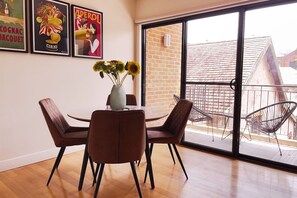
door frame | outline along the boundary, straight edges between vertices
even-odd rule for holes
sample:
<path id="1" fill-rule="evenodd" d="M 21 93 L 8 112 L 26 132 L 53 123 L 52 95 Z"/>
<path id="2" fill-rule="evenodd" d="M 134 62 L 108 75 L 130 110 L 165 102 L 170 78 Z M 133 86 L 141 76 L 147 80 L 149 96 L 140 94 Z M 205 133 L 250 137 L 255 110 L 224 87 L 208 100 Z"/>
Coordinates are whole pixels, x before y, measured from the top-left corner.
<path id="1" fill-rule="evenodd" d="M 145 106 L 145 83 L 146 81 L 145 76 L 146 74 L 145 69 L 146 65 L 145 63 L 146 45 L 145 43 L 146 37 L 145 33 L 146 29 L 167 25 L 171 25 L 177 23 L 182 23 L 183 25 L 182 29 L 183 33 L 182 40 L 181 71 L 181 88 L 180 92 L 181 98 L 185 98 L 186 74 L 186 67 L 187 59 L 186 61 L 187 51 L 187 39 L 185 35 L 187 35 L 187 21 L 202 18 L 237 12 L 239 13 L 237 43 L 237 55 L 236 64 L 235 83 L 233 84 L 235 88 L 234 107 L 234 114 L 232 148 L 231 152 L 218 149 L 217 148 L 209 147 L 188 142 L 182 142 L 183 146 L 188 146 L 197 149 L 233 158 L 267 166 L 279 169 L 297 173 L 297 166 L 290 165 L 251 156 L 239 153 L 240 132 L 241 103 L 242 81 L 242 74 L 244 38 L 244 32 L 245 12 L 250 10 L 293 3 L 297 3 L 297 0 L 271 0 L 273 1 L 263 2 L 241 6 L 203 13 L 180 17 L 180 18 L 171 19 L 147 24 L 141 25 L 141 49 L 142 57 L 141 61 L 143 69 L 142 69 L 141 92 L 141 104 Z"/>

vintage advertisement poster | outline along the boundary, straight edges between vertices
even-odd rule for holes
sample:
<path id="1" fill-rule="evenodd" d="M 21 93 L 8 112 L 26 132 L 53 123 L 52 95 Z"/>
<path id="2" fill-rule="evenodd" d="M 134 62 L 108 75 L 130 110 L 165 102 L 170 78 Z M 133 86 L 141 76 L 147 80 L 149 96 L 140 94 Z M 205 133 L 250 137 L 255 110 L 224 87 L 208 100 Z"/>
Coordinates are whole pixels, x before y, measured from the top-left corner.
<path id="1" fill-rule="evenodd" d="M 0 0 L 0 50 L 27 52 L 27 48 L 26 23 L 26 1 L 24 0 Z"/>
<path id="2" fill-rule="evenodd" d="M 102 50 L 103 46 L 102 37 L 103 17 L 101 12 L 96 11 L 77 6 L 72 5 L 73 23 L 73 56 L 78 57 L 94 58 L 101 59 L 103 58 L 103 54 Z"/>
<path id="3" fill-rule="evenodd" d="M 70 40 L 69 35 L 69 4 L 60 1 L 46 0 L 32 0 L 32 47 L 32 52 L 35 53 L 51 54 L 56 55 L 62 55 L 69 56 L 70 54 L 69 44 Z"/>

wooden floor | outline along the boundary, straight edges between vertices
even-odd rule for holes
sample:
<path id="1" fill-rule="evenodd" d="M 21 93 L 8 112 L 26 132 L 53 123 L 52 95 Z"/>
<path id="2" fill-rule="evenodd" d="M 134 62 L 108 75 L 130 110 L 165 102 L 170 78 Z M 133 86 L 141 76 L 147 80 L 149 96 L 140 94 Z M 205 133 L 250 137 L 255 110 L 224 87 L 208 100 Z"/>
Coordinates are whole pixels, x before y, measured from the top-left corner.
<path id="1" fill-rule="evenodd" d="M 156 188 L 151 190 L 149 180 L 143 184 L 145 165 L 144 158 L 137 170 L 142 192 L 144 197 L 197 198 L 227 198 L 231 197 L 266 198 L 297 198 L 297 174 L 286 172 L 227 158 L 182 147 L 178 147 L 190 180 L 186 180 L 181 168 L 178 164 L 174 165 L 166 145 L 155 145 L 154 152 L 152 157 Z M 49 186 L 47 188 L 46 184 L 54 159 L 49 160 L 37 163 L 12 170 L 0 173 L 0 198 L 7 198 L 20 197 L 25 198 L 68 197 L 66 198 L 77 197 L 85 198 L 93 196 L 94 188 L 92 185 L 92 175 L 90 169 L 88 168 L 82 192 L 77 190 L 83 152 L 77 152 L 71 154 L 65 155 L 61 162 L 59 169 L 55 173 Z M 120 165 L 106 165 L 98 196 L 102 198 L 131 197 L 138 197 L 131 170 L 129 164 L 122 164 Z"/>

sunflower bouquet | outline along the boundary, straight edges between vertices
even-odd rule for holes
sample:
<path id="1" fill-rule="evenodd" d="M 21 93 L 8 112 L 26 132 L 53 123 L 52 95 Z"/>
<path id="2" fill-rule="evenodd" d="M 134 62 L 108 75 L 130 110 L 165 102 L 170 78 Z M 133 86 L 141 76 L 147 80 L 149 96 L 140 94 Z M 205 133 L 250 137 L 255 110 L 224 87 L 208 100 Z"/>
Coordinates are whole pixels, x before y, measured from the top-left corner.
<path id="1" fill-rule="evenodd" d="M 102 78 L 106 75 L 111 79 L 112 83 L 116 86 L 121 86 L 128 75 L 132 75 L 132 79 L 134 79 L 140 72 L 140 67 L 139 63 L 132 61 L 128 61 L 125 65 L 122 61 L 116 60 L 111 60 L 109 61 L 98 61 L 94 64 L 93 69 L 95 72 L 99 72 L 100 77 Z M 124 75 L 119 75 L 122 74 Z"/>

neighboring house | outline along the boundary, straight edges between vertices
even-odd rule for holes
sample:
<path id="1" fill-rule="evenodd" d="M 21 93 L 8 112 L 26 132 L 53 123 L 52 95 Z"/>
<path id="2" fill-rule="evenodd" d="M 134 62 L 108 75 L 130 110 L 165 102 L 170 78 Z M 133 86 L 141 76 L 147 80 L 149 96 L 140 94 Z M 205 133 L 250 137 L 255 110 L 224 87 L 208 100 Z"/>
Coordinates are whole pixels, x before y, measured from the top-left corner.
<path id="1" fill-rule="evenodd" d="M 289 100 L 297 102 L 297 92 L 294 88 L 297 84 L 297 70 L 292 68 L 293 67 L 280 67 L 281 77 L 282 75 L 283 83 L 284 85 L 288 86 L 287 89 L 288 90 L 286 94 L 287 100 Z M 297 111 L 293 114 L 296 116 L 297 116 Z"/>
<path id="2" fill-rule="evenodd" d="M 281 57 L 279 57 L 277 58 L 280 65 L 280 67 L 290 67 L 294 69 L 297 69 L 297 49 L 293 51 L 288 54 Z"/>
<path id="3" fill-rule="evenodd" d="M 234 92 L 228 85 L 222 86 L 215 85 L 216 82 L 222 82 L 226 83 L 235 78 L 236 52 L 237 43 L 236 39 L 231 41 L 227 41 L 188 45 L 187 70 L 187 82 L 191 82 L 208 83 L 208 85 L 187 84 L 186 94 L 186 98 L 192 100 L 197 107 L 207 112 L 214 114 L 226 114 L 233 115 Z M 279 85 L 283 84 L 276 58 L 273 45 L 270 37 L 257 37 L 245 39 L 244 44 L 243 78 L 242 81 L 243 86 L 242 93 L 242 105 L 241 110 L 243 115 L 247 114 L 261 107 L 274 103 L 287 100 L 287 98 L 282 89 Z M 293 128 L 295 120 L 292 120 L 292 126 Z M 273 85 L 271 86 L 261 86 L 259 85 Z"/>

